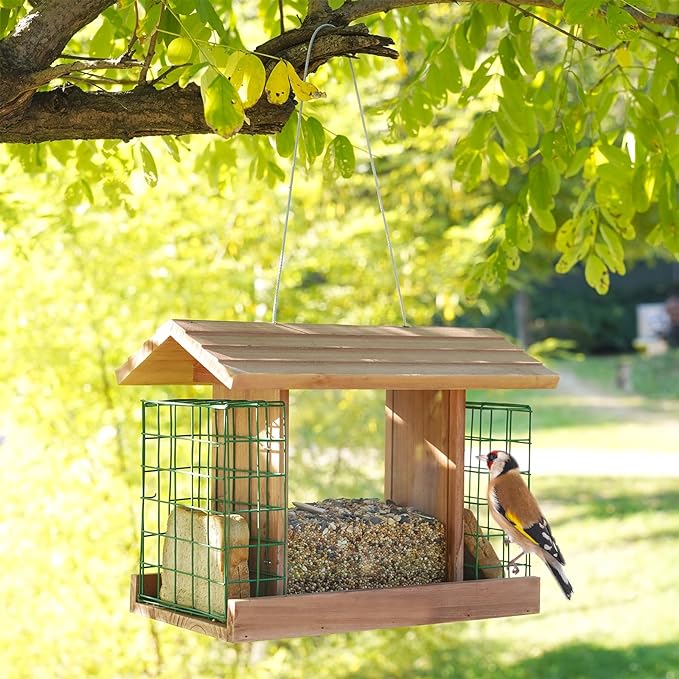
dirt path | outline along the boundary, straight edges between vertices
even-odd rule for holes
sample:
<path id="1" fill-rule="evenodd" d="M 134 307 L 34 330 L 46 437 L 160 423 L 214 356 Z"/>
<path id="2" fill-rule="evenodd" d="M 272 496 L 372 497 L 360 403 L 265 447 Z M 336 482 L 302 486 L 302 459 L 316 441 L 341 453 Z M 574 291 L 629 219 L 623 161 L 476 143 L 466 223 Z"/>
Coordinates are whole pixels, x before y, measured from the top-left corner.
<path id="1" fill-rule="evenodd" d="M 540 454 L 532 457 L 531 465 L 533 473 L 551 475 L 618 476 L 654 477 L 665 476 L 679 478 L 679 412 L 676 401 L 654 401 L 650 409 L 646 399 L 623 391 L 607 390 L 585 379 L 579 377 L 560 366 L 560 380 L 557 391 L 560 395 L 577 398 L 578 405 L 595 409 L 605 408 L 608 414 L 625 424 L 634 424 L 651 427 L 662 426 L 669 429 L 674 435 L 668 437 L 666 450 L 604 448 L 600 447 L 585 448 L 581 447 L 573 448 L 541 447 Z"/>
<path id="2" fill-rule="evenodd" d="M 556 392 L 562 395 L 576 396 L 579 403 L 586 406 L 591 405 L 592 408 L 604 408 L 622 421 L 630 421 L 649 422 L 655 420 L 665 420 L 674 413 L 678 416 L 676 401 L 654 401 L 652 409 L 648 407 L 648 401 L 642 397 L 619 389 L 606 389 L 591 381 L 579 377 L 562 365 L 559 369 L 560 380 Z"/>

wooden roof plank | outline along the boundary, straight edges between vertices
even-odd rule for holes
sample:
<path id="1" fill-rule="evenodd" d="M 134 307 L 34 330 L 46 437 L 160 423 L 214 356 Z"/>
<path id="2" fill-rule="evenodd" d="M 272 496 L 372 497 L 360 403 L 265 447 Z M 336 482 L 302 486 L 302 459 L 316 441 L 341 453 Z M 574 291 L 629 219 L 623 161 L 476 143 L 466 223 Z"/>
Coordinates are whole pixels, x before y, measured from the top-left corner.
<path id="1" fill-rule="evenodd" d="M 441 365 L 465 363 L 527 363 L 542 365 L 539 361 L 518 350 L 464 351 L 447 350 L 417 351 L 374 349 L 343 349 L 297 348 L 225 347 L 208 345 L 204 347 L 221 362 L 237 364 L 243 361 L 260 362 L 294 362 L 311 365 L 324 364 L 374 362 L 405 365 L 415 363 L 425 363 L 435 365 Z"/>
<path id="2" fill-rule="evenodd" d="M 451 328 L 418 328 L 385 326 L 310 325 L 180 320 L 167 323 L 116 371 L 121 384 L 189 384 L 211 382 L 221 383 L 228 388 L 383 388 L 391 389 L 466 388 L 550 388 L 556 386 L 559 377 L 532 357 L 515 347 L 498 333 L 487 329 Z"/>
<path id="3" fill-rule="evenodd" d="M 222 331 L 216 332 L 191 332 L 190 336 L 205 347 L 222 346 L 241 346 L 271 348 L 290 347 L 294 348 L 349 349 L 374 348 L 378 346 L 396 351 L 411 351 L 415 348 L 448 350 L 467 349 L 490 350 L 491 349 L 521 351 L 501 336 L 481 338 L 458 337 L 416 336 L 401 337 L 391 336 L 380 336 L 379 341 L 373 336 L 348 336 L 310 335 L 304 336 L 289 334 L 272 336 L 268 334 L 227 333 Z"/>
<path id="4" fill-rule="evenodd" d="M 237 390 L 270 388 L 285 389 L 378 389 L 394 390 L 507 389 L 537 389 L 554 388 L 558 382 L 558 375 L 547 376 L 540 374 L 482 374 L 420 375 L 349 374 L 345 375 L 331 374 L 293 374 L 245 374 L 234 380 L 233 388 Z"/>
<path id="5" fill-rule="evenodd" d="M 384 326 L 362 326 L 343 324 L 285 324 L 262 322 L 219 321 L 173 320 L 174 323 L 190 334 L 199 333 L 222 332 L 232 333 L 241 332 L 255 336 L 268 335 L 297 335 L 323 337 L 357 336 L 362 337 L 376 336 L 387 337 L 420 337 L 433 336 L 471 338 L 496 338 L 502 336 L 495 331 L 484 328 L 438 327 Z"/>

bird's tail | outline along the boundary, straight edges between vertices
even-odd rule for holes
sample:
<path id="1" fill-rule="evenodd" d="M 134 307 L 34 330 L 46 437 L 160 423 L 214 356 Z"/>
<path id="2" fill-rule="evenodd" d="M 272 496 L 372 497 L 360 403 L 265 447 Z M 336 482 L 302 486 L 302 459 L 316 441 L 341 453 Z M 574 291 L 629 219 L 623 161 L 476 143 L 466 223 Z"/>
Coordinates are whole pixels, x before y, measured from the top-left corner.
<path id="1" fill-rule="evenodd" d="M 562 565 L 554 558 L 549 555 L 544 555 L 548 558 L 544 559 L 545 563 L 554 576 L 561 588 L 565 596 L 570 600 L 573 592 L 573 588 L 566 575 Z"/>

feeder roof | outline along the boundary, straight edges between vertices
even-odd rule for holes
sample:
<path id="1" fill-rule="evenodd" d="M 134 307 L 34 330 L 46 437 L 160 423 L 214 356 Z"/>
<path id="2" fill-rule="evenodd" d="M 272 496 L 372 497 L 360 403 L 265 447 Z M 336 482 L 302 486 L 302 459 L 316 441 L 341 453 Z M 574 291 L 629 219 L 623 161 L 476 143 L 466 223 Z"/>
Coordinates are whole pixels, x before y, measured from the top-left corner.
<path id="1" fill-rule="evenodd" d="M 554 388 L 560 378 L 540 362 L 513 345 L 497 332 L 487 329 L 424 327 L 281 324 L 254 322 L 172 320 L 167 323 L 117 370 L 118 383 L 128 385 L 222 384 L 229 389 L 389 389 Z"/>

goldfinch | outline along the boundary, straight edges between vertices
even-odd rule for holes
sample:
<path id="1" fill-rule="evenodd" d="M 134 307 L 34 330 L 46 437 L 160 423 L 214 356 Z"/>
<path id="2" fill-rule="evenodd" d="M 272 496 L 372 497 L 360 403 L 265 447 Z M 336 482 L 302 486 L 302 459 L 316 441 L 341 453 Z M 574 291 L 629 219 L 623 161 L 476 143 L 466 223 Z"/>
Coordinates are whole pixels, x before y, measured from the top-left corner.
<path id="1" fill-rule="evenodd" d="M 503 451 L 491 451 L 489 454 L 477 456 L 487 464 L 490 474 L 488 486 L 488 499 L 490 511 L 495 521 L 505 532 L 510 541 L 515 542 L 523 551 L 508 564 L 511 565 L 526 552 L 535 554 L 542 559 L 557 581 L 567 598 L 571 598 L 573 589 L 564 571 L 565 560 L 552 535 L 551 529 L 538 504 L 521 476 L 518 464 L 511 455 Z"/>

